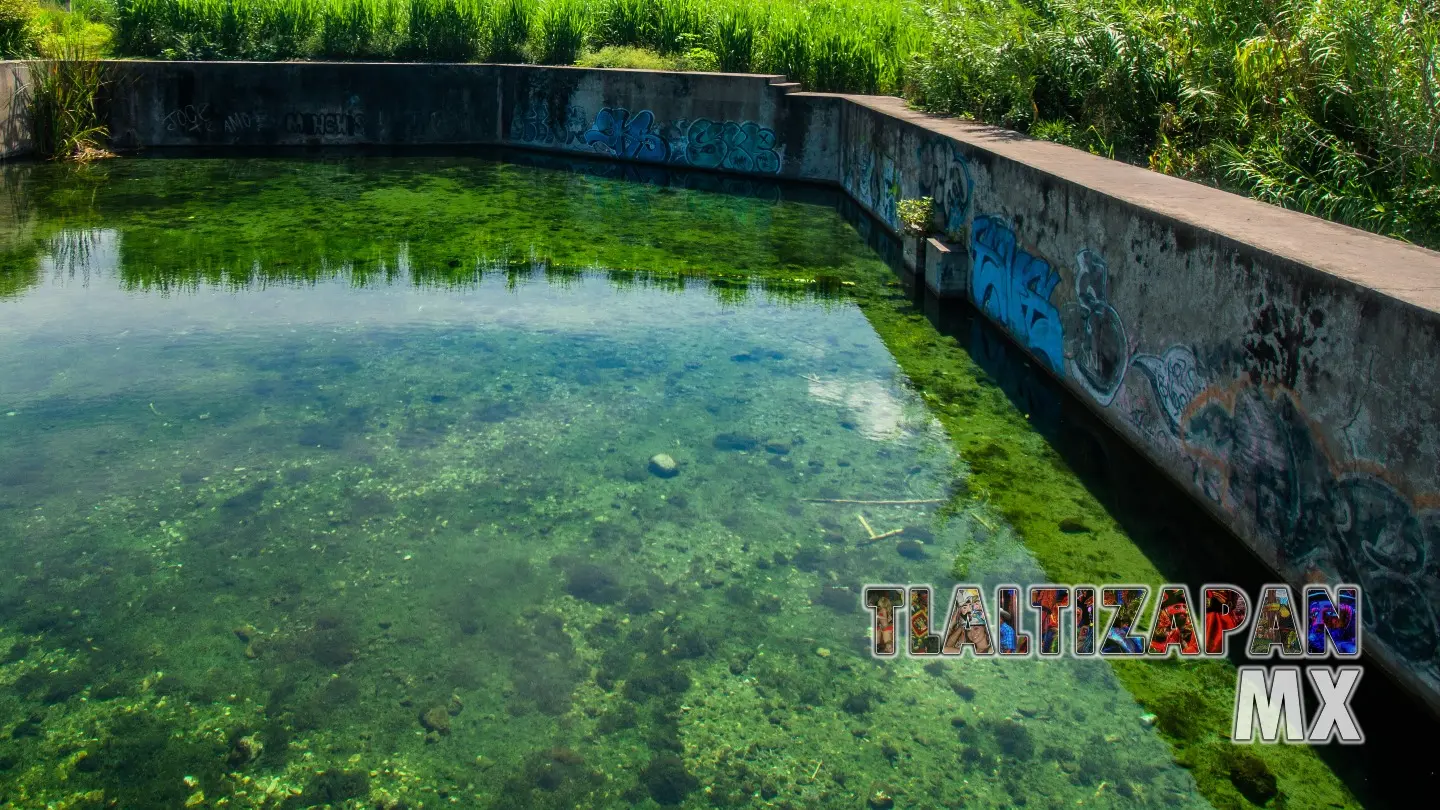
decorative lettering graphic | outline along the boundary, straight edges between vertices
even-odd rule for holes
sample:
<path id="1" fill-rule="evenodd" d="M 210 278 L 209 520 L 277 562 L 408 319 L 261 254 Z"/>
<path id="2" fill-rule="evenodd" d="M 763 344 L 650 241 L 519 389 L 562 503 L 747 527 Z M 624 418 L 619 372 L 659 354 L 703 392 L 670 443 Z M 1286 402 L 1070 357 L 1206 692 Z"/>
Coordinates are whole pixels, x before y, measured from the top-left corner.
<path id="1" fill-rule="evenodd" d="M 931 631 L 930 609 L 932 602 L 932 590 L 927 586 L 909 588 L 910 606 L 910 616 L 909 653 L 914 656 L 938 655 L 941 647 L 940 637 Z"/>
<path id="2" fill-rule="evenodd" d="M 1031 587 L 1030 592 L 1030 605 L 1039 610 L 1040 631 L 1039 654 L 1043 656 L 1057 656 L 1061 654 L 1061 633 L 1060 614 L 1063 609 L 1069 606 L 1070 593 L 1067 587 Z"/>
<path id="3" fill-rule="evenodd" d="M 1031 635 L 1023 630 L 1023 615 L 1020 598 L 1021 588 L 1014 586 L 1002 586 L 997 589 L 999 651 L 1000 655 L 1017 656 L 1029 656 Z"/>
<path id="4" fill-rule="evenodd" d="M 995 651 L 987 619 L 987 613 L 978 587 L 956 586 L 951 609 L 947 620 L 942 653 L 948 655 L 959 655 L 968 647 L 976 655 L 991 655 Z"/>
<path id="5" fill-rule="evenodd" d="M 1353 586 L 1341 586 L 1334 589 L 1333 596 L 1328 586 L 1312 585 L 1305 589 L 1309 628 L 1307 636 L 1307 656 L 1326 656 L 1332 646 L 1338 656 L 1354 656 L 1358 650 L 1359 622 L 1359 589 Z"/>
<path id="6" fill-rule="evenodd" d="M 1145 641 L 1144 636 L 1133 632 L 1140 617 L 1149 592 L 1147 587 L 1139 585 L 1101 588 L 1102 607 L 1114 609 L 1101 644 L 1101 656 L 1131 656 L 1145 654 Z"/>
<path id="7" fill-rule="evenodd" d="M 973 261 L 972 278 L 972 295 L 976 304 L 1059 375 L 1064 375 L 1061 322 L 1058 313 L 1050 298 L 1060 280 L 1048 262 L 1024 250 L 1020 245 L 1010 225 L 994 217 L 982 216 L 976 218 L 972 227 L 971 249 Z"/>
<path id="8" fill-rule="evenodd" d="M 1281 655 L 1289 657 L 1301 656 L 1305 653 L 1297 624 L 1294 607 L 1289 588 L 1284 586 L 1267 586 L 1259 599 L 1248 652 L 1250 656 L 1255 658 L 1272 656 L 1277 646 Z"/>
<path id="9" fill-rule="evenodd" d="M 1177 648 L 1181 656 L 1198 656 L 1200 652 L 1199 638 L 1187 589 L 1179 586 L 1165 586 L 1160 590 L 1159 605 L 1150 637 L 1148 652 L 1152 655 L 1168 656 L 1172 648 Z"/>
<path id="10" fill-rule="evenodd" d="M 1074 621 L 1074 634 L 1075 654 L 1081 656 L 1096 654 L 1096 640 L 1097 614 L 1095 608 L 1096 589 L 1092 586 L 1076 586 L 1074 590 L 1075 598 Z"/>
<path id="11" fill-rule="evenodd" d="M 1203 588 L 1205 655 L 1228 655 L 1228 637 L 1242 630 L 1248 619 L 1248 599 L 1244 592 L 1234 586 L 1222 585 L 1208 585 Z"/>
<path id="12" fill-rule="evenodd" d="M 904 608 L 904 588 L 899 586 L 867 586 L 863 592 L 864 604 L 872 615 L 872 651 L 876 657 L 891 657 L 897 655 L 897 613 Z"/>

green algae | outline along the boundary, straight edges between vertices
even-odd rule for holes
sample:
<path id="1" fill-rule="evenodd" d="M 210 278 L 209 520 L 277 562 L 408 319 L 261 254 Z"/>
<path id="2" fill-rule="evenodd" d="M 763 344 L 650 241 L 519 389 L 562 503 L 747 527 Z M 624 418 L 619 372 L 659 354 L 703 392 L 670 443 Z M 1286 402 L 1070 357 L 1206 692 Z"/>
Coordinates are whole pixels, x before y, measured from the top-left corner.
<path id="1" fill-rule="evenodd" d="M 977 366 L 972 354 L 954 337 L 942 336 L 915 303 L 915 297 L 893 283 L 867 286 L 856 300 L 912 384 L 926 399 L 971 471 L 970 487 L 988 495 L 988 503 L 1014 527 L 1053 581 L 1080 583 L 1127 582 L 1158 586 L 1182 581 L 1196 586 L 1210 580 L 1182 567 L 1162 549 L 1144 548 L 1133 541 L 1105 506 L 1030 423 L 1031 414 L 1021 410 L 1003 388 Z M 1253 806 L 1230 777 L 1234 746 L 1228 742 L 1236 676 L 1233 664 L 1225 661 L 1112 662 L 1111 666 L 1125 688 L 1160 719 L 1159 731 L 1175 750 L 1177 760 L 1191 770 L 1203 795 L 1217 807 Z M 1280 790 L 1295 807 L 1359 806 L 1355 798 L 1314 750 L 1301 746 L 1253 746 L 1250 751 L 1276 776 Z M 956 561 L 956 578 L 964 578 L 970 558 L 961 554 Z M 1163 538 L 1167 531 L 1150 526 L 1146 532 Z M 1084 527 L 1084 532 L 1065 531 L 1073 526 Z"/>
<path id="2" fill-rule="evenodd" d="M 1223 741 L 1235 676 L 1229 664 L 1056 662 L 1013 667 L 870 660 L 854 587 L 869 580 L 937 583 L 962 559 L 967 579 L 1174 582 L 1174 560 L 1133 540 L 965 346 L 938 331 L 822 191 L 739 181 L 641 173 L 615 166 L 516 165 L 482 159 L 367 158 L 334 160 L 118 161 L 69 177 L 48 166 L 5 169 L 29 214 L 4 271 L 19 318 L 3 320 L 6 391 L 0 517 L 17 581 L 0 589 L 9 694 L 11 804 L 124 802 L 273 807 L 352 802 L 512 806 L 854 806 L 882 793 L 913 803 L 1010 806 L 1023 796 L 1115 806 L 1181 803 L 1247 806 L 1238 786 L 1265 781 Z M 1308 748 L 1257 749 L 1292 807 L 1355 803 Z M 945 498 L 946 508 L 872 507 L 862 513 L 878 526 L 921 526 L 919 559 L 886 544 L 866 545 L 854 513 L 803 498 Z M 661 480 L 645 466 L 660 451 L 680 460 L 680 476 Z"/>

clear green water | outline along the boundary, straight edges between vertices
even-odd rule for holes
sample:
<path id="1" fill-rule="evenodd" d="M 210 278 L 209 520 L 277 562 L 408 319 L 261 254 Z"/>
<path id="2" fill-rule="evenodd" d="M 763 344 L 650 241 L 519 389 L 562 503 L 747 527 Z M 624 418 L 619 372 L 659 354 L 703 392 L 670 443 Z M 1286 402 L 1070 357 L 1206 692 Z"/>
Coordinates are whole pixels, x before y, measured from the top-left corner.
<path id="1" fill-rule="evenodd" d="M 1105 662 L 878 662 L 871 658 L 857 589 L 869 582 L 949 582 L 958 555 L 975 581 L 1047 582 L 1030 551 L 970 486 L 970 471 L 840 279 L 877 284 L 891 272 L 821 193 L 701 178 L 665 187 L 589 171 L 471 158 L 372 158 L 334 161 L 116 160 L 77 174 L 47 166 L 5 169 L 0 234 L 0 804 L 17 807 L 886 807 L 1065 807 L 1206 806 L 1192 779 Z M 940 505 L 855 507 L 805 499 L 941 499 Z M 866 543 L 861 515 L 879 532 L 903 527 L 914 544 Z M 678 460 L 679 475 L 662 479 L 646 467 L 657 452 Z"/>

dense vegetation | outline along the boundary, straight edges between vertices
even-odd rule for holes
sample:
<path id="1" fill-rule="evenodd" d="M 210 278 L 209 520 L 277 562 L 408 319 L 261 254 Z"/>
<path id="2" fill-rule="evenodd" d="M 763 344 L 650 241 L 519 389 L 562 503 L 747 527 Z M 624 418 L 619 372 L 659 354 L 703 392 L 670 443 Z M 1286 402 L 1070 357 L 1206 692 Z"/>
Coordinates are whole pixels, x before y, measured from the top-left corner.
<path id="1" fill-rule="evenodd" d="M 160 58 L 472 60 L 782 72 L 812 89 L 900 93 L 926 109 L 966 115 L 1421 244 L 1440 247 L 1440 0 L 464 0 L 462 0 L 74 0 L 91 40 L 98 25 L 112 29 L 117 55 Z M 0 0 L 0 51 L 15 56 L 46 36 L 25 20 L 35 0 Z M 60 29 L 56 11 L 48 19 L 49 37 Z"/>

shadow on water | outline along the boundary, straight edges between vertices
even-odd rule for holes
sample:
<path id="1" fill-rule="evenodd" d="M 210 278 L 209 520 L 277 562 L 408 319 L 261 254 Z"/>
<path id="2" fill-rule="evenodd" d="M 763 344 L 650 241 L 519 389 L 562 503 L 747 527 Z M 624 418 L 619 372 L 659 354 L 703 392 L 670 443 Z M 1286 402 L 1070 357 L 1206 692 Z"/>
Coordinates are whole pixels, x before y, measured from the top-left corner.
<path id="1" fill-rule="evenodd" d="M 961 300 L 938 301 L 922 284 L 913 284 L 904 273 L 910 299 L 943 336 L 955 337 L 1016 408 L 1029 415 L 1030 424 L 1124 529 L 1129 538 L 1170 582 L 1187 584 L 1192 591 L 1207 583 L 1233 583 L 1252 595 L 1277 577 L 1241 541 L 1052 378 L 1035 368 L 1022 351 L 972 306 Z M 1377 664 L 1369 660 L 1365 675 L 1351 706 L 1367 741 L 1362 746 L 1328 745 L 1318 749 L 1322 758 L 1367 807 L 1409 807 L 1417 796 L 1440 789 L 1431 742 L 1440 737 L 1440 722 Z M 1312 718 L 1317 710 L 1315 694 L 1306 686 L 1306 718 Z M 1248 663 L 1237 644 L 1230 657 L 1236 665 Z"/>

